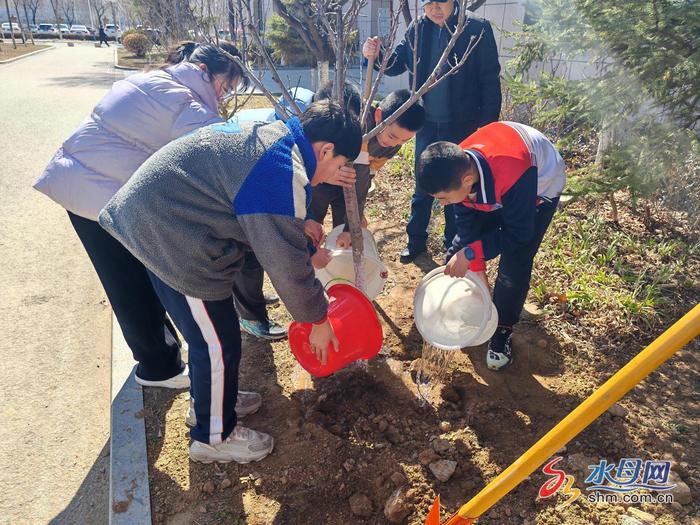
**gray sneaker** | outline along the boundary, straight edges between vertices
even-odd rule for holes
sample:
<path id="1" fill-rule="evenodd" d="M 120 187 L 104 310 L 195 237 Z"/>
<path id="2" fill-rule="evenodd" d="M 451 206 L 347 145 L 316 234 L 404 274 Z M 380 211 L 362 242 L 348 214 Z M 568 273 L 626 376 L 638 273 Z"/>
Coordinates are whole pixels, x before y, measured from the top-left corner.
<path id="1" fill-rule="evenodd" d="M 266 322 L 254 320 L 239 319 L 239 322 L 241 330 L 259 339 L 274 341 L 284 339 L 287 335 L 287 329 L 273 321 Z"/>
<path id="2" fill-rule="evenodd" d="M 190 447 L 190 459 L 196 462 L 207 463 L 217 462 L 226 463 L 233 461 L 242 464 L 246 464 L 252 461 L 260 461 L 272 452 L 274 445 L 274 439 L 268 434 L 250 429 L 241 425 L 237 425 L 229 436 L 222 443 L 215 445 L 210 445 L 197 441 L 193 441 Z"/>
<path id="3" fill-rule="evenodd" d="M 239 419 L 256 412 L 260 409 L 262 402 L 261 395 L 255 392 L 241 391 L 239 390 L 237 394 L 237 399 L 235 408 L 236 414 Z M 189 407 L 186 419 L 186 425 L 191 428 L 196 426 L 196 415 L 194 405 L 194 398 L 190 397 Z"/>

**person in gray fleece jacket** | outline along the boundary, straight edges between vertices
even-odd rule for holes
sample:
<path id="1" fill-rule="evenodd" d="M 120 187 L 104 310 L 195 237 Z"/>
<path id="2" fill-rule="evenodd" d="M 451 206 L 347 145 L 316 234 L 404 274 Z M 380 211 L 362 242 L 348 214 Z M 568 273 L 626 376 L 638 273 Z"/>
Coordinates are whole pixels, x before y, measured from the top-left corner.
<path id="1" fill-rule="evenodd" d="M 190 458 L 199 462 L 259 461 L 273 450 L 273 437 L 238 425 L 235 408 L 241 345 L 240 330 L 231 290 L 236 273 L 240 271 L 247 251 L 254 252 L 292 316 L 296 321 L 314 323 L 309 340 L 318 358 L 325 363 L 328 344 L 338 345 L 327 317 L 327 303 L 321 283 L 316 279 L 307 248 L 304 221 L 312 187 L 332 178 L 340 167 L 360 154 L 361 128 L 356 116 L 330 101 L 313 103 L 301 117 L 271 124 L 230 122 L 210 125 L 165 146 L 148 159 L 101 211 L 98 222 L 146 266 L 158 296 L 189 345 L 189 360 L 196 424 L 191 432 Z M 248 408 L 248 414 L 259 408 L 259 404 Z"/>

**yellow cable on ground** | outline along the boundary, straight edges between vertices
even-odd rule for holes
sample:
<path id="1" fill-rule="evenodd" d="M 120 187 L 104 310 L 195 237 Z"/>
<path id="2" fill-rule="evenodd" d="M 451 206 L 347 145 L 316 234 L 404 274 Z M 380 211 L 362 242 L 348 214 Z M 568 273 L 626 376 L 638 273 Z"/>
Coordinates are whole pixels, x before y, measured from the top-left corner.
<path id="1" fill-rule="evenodd" d="M 700 303 L 669 328 L 599 388 L 573 411 L 467 503 L 461 507 L 457 513 L 447 520 L 446 525 L 469 525 L 494 505 L 549 458 L 583 430 L 634 387 L 671 357 L 676 352 L 694 338 L 700 334 Z M 425 525 L 439 525 L 439 510 L 435 520 L 435 512 L 431 511 Z"/>

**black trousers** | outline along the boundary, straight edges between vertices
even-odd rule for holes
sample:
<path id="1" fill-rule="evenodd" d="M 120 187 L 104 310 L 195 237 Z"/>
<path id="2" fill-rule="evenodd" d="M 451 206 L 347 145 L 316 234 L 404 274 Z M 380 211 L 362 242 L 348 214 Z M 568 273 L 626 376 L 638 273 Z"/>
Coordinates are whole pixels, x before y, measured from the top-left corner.
<path id="1" fill-rule="evenodd" d="M 534 234 L 530 242 L 515 249 L 504 252 L 500 257 L 498 272 L 493 293 L 493 300 L 499 316 L 499 325 L 511 327 L 518 322 L 523 307 L 529 290 L 534 258 L 556 210 L 559 199 L 555 198 L 550 202 L 544 202 L 537 207 Z M 501 216 L 499 211 L 480 214 L 480 231 L 488 231 L 489 229 L 501 227 Z"/>
<path id="2" fill-rule="evenodd" d="M 429 145 L 437 141 L 448 141 L 458 144 L 476 130 L 476 123 L 472 121 L 463 122 L 437 123 L 426 121 L 424 127 L 417 133 L 415 148 L 415 167 L 416 183 L 411 202 L 411 210 L 406 229 L 408 237 L 408 247 L 411 252 L 419 252 L 425 249 L 428 237 L 427 230 L 431 217 L 434 198 L 418 187 L 417 182 L 418 165 L 421 154 Z M 454 205 L 448 205 L 444 207 L 445 225 L 443 241 L 445 249 L 449 248 L 456 233 L 454 214 Z"/>
<path id="3" fill-rule="evenodd" d="M 254 321 L 269 322 L 266 304 L 263 289 L 264 270 L 253 252 L 249 250 L 246 254 L 243 267 L 241 271 L 236 273 L 234 279 L 233 292 L 234 302 L 239 315 L 242 319 Z"/>
<path id="4" fill-rule="evenodd" d="M 312 188 L 312 196 L 310 204 L 307 210 L 307 218 L 323 224 L 329 208 L 330 207 L 332 215 L 332 223 L 334 228 L 345 222 L 345 215 L 346 209 L 342 187 L 325 183 L 322 183 Z"/>
<path id="5" fill-rule="evenodd" d="M 125 248 L 96 222 L 68 212 L 69 218 L 99 277 L 127 342 L 138 365 L 136 373 L 142 379 L 154 381 L 163 380 L 174 376 L 181 372 L 184 367 L 181 359 L 179 343 L 174 330 L 167 319 L 165 310 L 154 290 L 145 267 Z"/>

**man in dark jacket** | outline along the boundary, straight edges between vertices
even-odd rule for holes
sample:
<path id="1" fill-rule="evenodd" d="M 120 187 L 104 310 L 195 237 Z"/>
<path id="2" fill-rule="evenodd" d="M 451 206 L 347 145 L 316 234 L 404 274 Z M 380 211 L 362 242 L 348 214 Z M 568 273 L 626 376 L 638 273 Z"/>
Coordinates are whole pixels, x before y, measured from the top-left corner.
<path id="1" fill-rule="evenodd" d="M 109 47 L 108 39 L 103 26 L 101 25 L 100 25 L 98 30 L 99 42 L 100 48 L 103 42 Z"/>
<path id="2" fill-rule="evenodd" d="M 481 39 L 459 71 L 436 86 L 423 97 L 426 116 L 425 125 L 416 137 L 416 163 L 425 147 L 434 142 L 444 140 L 457 143 L 480 127 L 498 120 L 501 107 L 500 68 L 496 44 L 490 22 L 466 12 L 466 25 L 450 55 L 460 58 L 465 54 L 472 37 Z M 418 18 L 409 26 L 403 39 L 396 47 L 388 60 L 387 75 L 396 76 L 408 71 L 410 84 L 414 84 L 413 48 L 417 33 L 417 53 L 416 90 L 422 85 L 435 68 L 458 22 L 460 5 L 452 0 L 440 1 L 421 0 L 426 15 Z M 408 244 L 401 254 L 401 262 L 410 263 L 426 249 L 427 231 L 434 198 L 416 186 L 411 205 L 411 212 L 407 226 Z M 456 232 L 453 206 L 446 206 L 444 244 L 446 249 L 450 247 Z M 363 46 L 364 57 L 381 56 L 377 39 L 368 39 Z M 379 68 L 380 60 L 376 59 L 375 68 Z M 443 69 L 443 73 L 450 69 L 447 64 Z"/>

